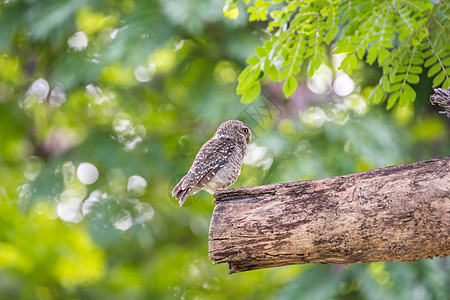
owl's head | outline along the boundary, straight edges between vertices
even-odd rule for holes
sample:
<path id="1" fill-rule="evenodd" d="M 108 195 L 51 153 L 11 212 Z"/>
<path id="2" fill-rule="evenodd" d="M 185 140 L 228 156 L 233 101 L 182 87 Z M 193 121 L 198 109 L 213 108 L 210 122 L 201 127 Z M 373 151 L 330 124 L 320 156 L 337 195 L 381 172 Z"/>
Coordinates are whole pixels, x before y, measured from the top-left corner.
<path id="1" fill-rule="evenodd" d="M 230 120 L 222 123 L 219 127 L 216 132 L 214 136 L 216 138 L 230 138 L 239 142 L 243 144 L 249 144 L 252 136 L 251 130 L 245 123 L 238 120 Z"/>

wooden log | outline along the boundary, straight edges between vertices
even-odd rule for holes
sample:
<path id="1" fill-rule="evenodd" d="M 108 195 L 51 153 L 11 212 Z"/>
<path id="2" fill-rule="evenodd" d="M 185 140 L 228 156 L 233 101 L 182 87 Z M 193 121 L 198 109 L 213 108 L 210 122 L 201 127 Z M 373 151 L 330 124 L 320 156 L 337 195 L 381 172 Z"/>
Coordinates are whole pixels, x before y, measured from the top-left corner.
<path id="1" fill-rule="evenodd" d="M 225 190 L 215 193 L 216 203 L 211 220 L 209 236 L 209 256 L 213 263 L 228 263 L 230 273 L 294 264 L 317 263 L 345 264 L 380 261 L 405 261 L 412 262 L 423 258 L 442 257 L 450 255 L 450 156 L 337 177 Z"/>

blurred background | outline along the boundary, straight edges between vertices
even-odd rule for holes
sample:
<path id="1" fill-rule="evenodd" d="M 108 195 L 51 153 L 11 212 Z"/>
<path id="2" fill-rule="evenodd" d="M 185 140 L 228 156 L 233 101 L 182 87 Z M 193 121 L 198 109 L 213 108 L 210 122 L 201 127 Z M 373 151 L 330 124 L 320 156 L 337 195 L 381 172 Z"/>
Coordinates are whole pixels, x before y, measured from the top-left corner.
<path id="1" fill-rule="evenodd" d="M 280 83 L 265 82 L 261 98 L 250 104 L 241 104 L 235 92 L 237 77 L 256 47 L 266 39 L 265 24 L 248 23 L 245 14 L 231 21 L 223 17 L 223 0 L 123 0 L 61 0 L 56 1 L 6 0 L 0 6 L 0 299 L 228 299 L 233 297 L 237 299 L 450 299 L 450 260 L 446 258 L 423 260 L 418 263 L 376 263 L 345 266 L 323 265 L 300 265 L 228 275 L 227 265 L 212 265 L 208 258 L 208 227 L 213 208 L 212 195 L 202 192 L 188 200 L 182 209 L 169 194 L 177 180 L 187 172 L 197 151 L 224 120 L 241 119 L 251 127 L 254 137 L 240 177 L 233 187 L 240 187 L 341 175 L 448 155 L 450 151 L 450 121 L 429 103 L 431 82 L 424 76 L 415 88 L 418 96 L 415 104 L 386 111 L 385 107 L 372 105 L 366 100 L 381 74 L 377 67 L 360 65 L 352 78 L 336 69 L 343 57 L 330 55 L 313 78 L 299 77 L 301 83 L 290 99 L 284 99 Z"/>

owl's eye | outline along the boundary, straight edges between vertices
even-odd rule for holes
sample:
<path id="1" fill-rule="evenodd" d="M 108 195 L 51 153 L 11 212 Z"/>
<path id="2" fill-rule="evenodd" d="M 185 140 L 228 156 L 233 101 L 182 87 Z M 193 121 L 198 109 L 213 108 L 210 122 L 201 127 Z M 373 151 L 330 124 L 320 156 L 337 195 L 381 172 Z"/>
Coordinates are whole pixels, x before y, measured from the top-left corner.
<path id="1" fill-rule="evenodd" d="M 248 133 L 248 129 L 247 128 L 243 128 L 243 132 L 247 134 Z"/>

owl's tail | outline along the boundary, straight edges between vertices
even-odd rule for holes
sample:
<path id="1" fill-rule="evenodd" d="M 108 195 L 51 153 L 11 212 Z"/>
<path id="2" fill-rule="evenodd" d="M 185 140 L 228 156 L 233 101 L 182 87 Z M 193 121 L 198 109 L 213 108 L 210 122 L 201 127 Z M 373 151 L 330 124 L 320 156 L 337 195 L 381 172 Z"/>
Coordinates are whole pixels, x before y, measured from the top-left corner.
<path id="1" fill-rule="evenodd" d="M 185 201 L 189 196 L 191 193 L 191 188 L 189 187 L 183 188 L 184 178 L 185 180 L 184 176 L 180 181 L 174 188 L 172 192 L 172 196 L 176 199 L 179 199 L 179 206 L 181 207 Z"/>

